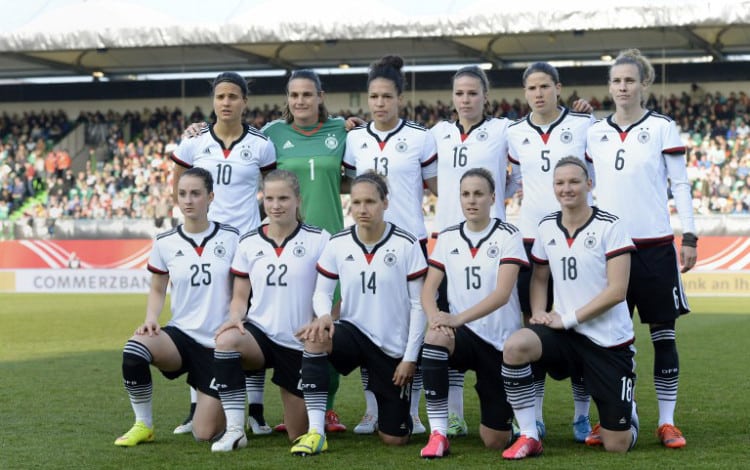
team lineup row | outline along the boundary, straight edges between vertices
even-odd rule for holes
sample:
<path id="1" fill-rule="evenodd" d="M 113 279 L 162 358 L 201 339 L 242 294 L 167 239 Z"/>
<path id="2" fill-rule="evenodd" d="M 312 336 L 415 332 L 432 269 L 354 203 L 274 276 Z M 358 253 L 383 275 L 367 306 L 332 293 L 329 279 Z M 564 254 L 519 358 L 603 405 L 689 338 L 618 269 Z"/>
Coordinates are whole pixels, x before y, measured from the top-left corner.
<path id="1" fill-rule="evenodd" d="M 376 399 L 378 431 L 385 442 L 403 444 L 411 433 L 410 386 L 420 354 L 431 435 L 422 457 L 442 457 L 447 451 L 448 368 L 476 370 L 482 412 L 480 435 L 488 447 L 503 448 L 510 442 L 510 418 L 517 417 L 521 435 L 502 455 L 513 459 L 541 453 L 540 417 L 544 375 L 572 378 L 576 411 L 588 423 L 588 393 L 598 405 L 602 424 L 580 439 L 622 452 L 635 443 L 637 421 L 632 403 L 632 310 L 637 307 L 642 321 L 649 323 L 656 352 L 655 381 L 659 403 L 659 438 L 668 447 L 683 447 L 686 441 L 673 422 L 678 373 L 674 327 L 677 316 L 687 312 L 666 204 L 669 183 L 685 230 L 679 261 L 685 271 L 694 265 L 696 246 L 682 144 L 671 120 L 643 109 L 643 92 L 653 79 L 653 68 L 636 50 L 621 54 L 610 71 L 610 91 L 617 106 L 615 114 L 600 121 L 558 106 L 560 79 L 548 63 L 535 63 L 523 74 L 524 89 L 533 113 L 516 123 L 483 116 L 490 84 L 477 67 L 462 67 L 454 77 L 453 92 L 458 122 L 441 122 L 429 131 L 397 117 L 404 84 L 401 58 L 389 56 L 372 66 L 368 82 L 368 103 L 374 120 L 346 132 L 343 121 L 328 117 L 318 76 L 307 70 L 291 74 L 284 118 L 258 131 L 240 124 L 248 90 L 237 74 L 223 73 L 214 82 L 214 110 L 218 119 L 174 151 L 176 197 L 186 216 L 184 225 L 157 238 L 150 264 L 154 276 L 145 322 L 125 347 L 122 372 L 136 415 L 136 425 L 115 443 L 125 446 L 152 439 L 150 362 L 172 377 L 188 371 L 188 382 L 199 390 L 191 432 L 201 440 L 223 435 L 211 448 L 225 450 L 244 445 L 244 370 L 274 369 L 273 381 L 282 387 L 285 423 L 296 454 L 318 453 L 327 447 L 325 414 L 330 405 L 328 361 L 344 374 L 361 365 L 369 371 L 368 389 Z M 421 208 L 422 184 L 439 195 L 437 214 L 440 230 L 423 290 L 426 234 Z M 308 296 L 294 302 L 284 287 L 305 270 L 278 260 L 310 257 L 312 251 L 323 255 L 313 260 Z M 351 183 L 353 227 L 342 231 L 340 200 L 342 163 Z M 523 187 L 520 228 L 504 223 L 503 196 Z M 262 174 L 276 166 L 292 172 L 275 172 L 263 189 L 268 225 L 262 225 L 252 202 Z M 157 321 L 169 282 L 172 286 L 172 321 L 160 336 Z M 218 258 L 235 272 L 234 289 L 213 287 L 223 276 L 211 272 Z M 236 231 L 208 220 L 229 224 L 247 233 L 238 247 L 217 240 Z M 324 237 L 336 234 L 316 251 L 297 237 Z M 590 207 L 590 185 L 595 168 L 599 208 Z M 442 278 L 449 280 L 439 309 L 434 299 Z M 206 206 L 187 207 L 185 199 L 198 198 L 202 186 Z M 546 289 L 549 275 L 555 279 L 555 310 Z M 592 275 L 605 283 L 599 292 L 591 282 L 575 282 Z M 298 355 L 302 367 L 281 371 Z M 267 245 L 250 253 L 242 248 L 253 242 Z M 297 221 L 298 209 L 318 230 Z M 201 289 L 213 292 L 189 301 L 191 293 Z M 519 330 L 523 311 L 532 330 Z M 609 358 L 614 362 L 591 364 L 590 357 Z M 288 309 L 303 317 L 290 325 Z M 591 346 L 618 354 L 592 354 Z M 230 322 L 217 306 L 229 305 Z M 334 302 L 337 280 L 343 302 Z M 176 296 L 179 277 L 187 292 Z M 547 363 L 546 357 L 564 358 L 563 363 Z M 527 269 L 529 255 L 535 262 L 535 270 Z M 425 335 L 422 306 L 429 322 Z M 180 329 L 180 318 L 192 317 Z"/>

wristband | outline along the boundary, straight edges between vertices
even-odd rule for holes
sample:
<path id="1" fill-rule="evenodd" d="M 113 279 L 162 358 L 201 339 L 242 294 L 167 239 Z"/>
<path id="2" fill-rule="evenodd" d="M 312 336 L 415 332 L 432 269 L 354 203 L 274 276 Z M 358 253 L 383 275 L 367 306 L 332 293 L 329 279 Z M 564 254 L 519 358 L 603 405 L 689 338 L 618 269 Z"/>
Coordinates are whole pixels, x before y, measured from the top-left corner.
<path id="1" fill-rule="evenodd" d="M 682 245 L 685 246 L 689 247 L 696 248 L 697 246 L 698 237 L 694 234 L 690 232 L 685 232 L 687 233 L 683 233 L 682 240 Z"/>
<path id="2" fill-rule="evenodd" d="M 579 323 L 575 313 L 575 311 L 562 315 L 561 314 L 561 319 L 563 326 L 565 330 L 569 330 L 579 325 Z"/>

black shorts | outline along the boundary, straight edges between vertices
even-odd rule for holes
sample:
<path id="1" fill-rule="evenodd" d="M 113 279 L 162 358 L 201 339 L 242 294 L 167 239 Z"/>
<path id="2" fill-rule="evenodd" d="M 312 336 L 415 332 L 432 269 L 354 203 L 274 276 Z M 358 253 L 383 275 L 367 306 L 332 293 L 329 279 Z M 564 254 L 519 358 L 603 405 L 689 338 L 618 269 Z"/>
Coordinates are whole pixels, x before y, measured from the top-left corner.
<path id="1" fill-rule="evenodd" d="M 586 388 L 597 405 L 601 424 L 605 429 L 617 431 L 630 429 L 632 404 L 636 380 L 634 356 L 635 350 L 632 344 L 610 348 L 605 348 L 597 345 L 585 336 L 570 330 L 555 330 L 543 325 L 533 325 L 529 328 L 540 338 L 542 345 L 542 357 L 539 362 L 545 367 L 550 376 L 559 381 L 574 375 L 583 377 Z"/>
<path id="2" fill-rule="evenodd" d="M 214 357 L 212 348 L 207 348 L 200 344 L 177 327 L 171 326 L 166 326 L 161 329 L 170 337 L 175 345 L 181 357 L 181 367 L 176 371 L 161 371 L 164 376 L 170 380 L 174 380 L 187 372 L 187 383 L 195 389 L 215 398 L 219 399 L 218 391 L 215 386 L 214 379 Z"/>
<path id="3" fill-rule="evenodd" d="M 681 281 L 677 256 L 674 245 L 670 243 L 666 245 L 639 247 L 632 253 L 631 262 L 631 269 L 627 296 L 627 300 L 631 313 L 637 308 L 641 323 L 666 323 L 674 321 L 681 315 L 686 314 L 690 311 Z"/>
<path id="4" fill-rule="evenodd" d="M 476 383 L 475 388 L 479 397 L 481 424 L 491 429 L 503 431 L 510 430 L 512 426 L 513 410 L 507 401 L 501 373 L 503 358 L 502 352 L 482 339 L 465 325 L 455 329 L 455 345 L 453 354 L 449 357 L 449 366 L 454 369 L 463 372 L 470 369 L 476 371 Z"/>
<path id="5" fill-rule="evenodd" d="M 347 375 L 358 367 L 368 368 L 369 378 L 368 389 L 375 394 L 379 410 L 378 427 L 383 433 L 394 436 L 405 436 L 411 434 L 412 424 L 410 413 L 410 402 L 411 384 L 401 387 L 394 385 L 392 381 L 395 371 L 401 360 L 388 356 L 363 333 L 354 325 L 345 321 L 340 321 L 336 323 L 332 341 L 332 352 L 328 356 L 331 364 L 343 375 Z"/>
<path id="6" fill-rule="evenodd" d="M 303 399 L 303 394 L 299 386 L 301 378 L 300 372 L 301 370 L 302 350 L 291 349 L 280 345 L 271 340 L 264 332 L 253 323 L 246 321 L 244 324 L 246 330 L 250 332 L 258 344 L 263 354 L 265 363 L 264 368 L 274 370 L 271 380 L 276 385 Z"/>
<path id="7" fill-rule="evenodd" d="M 525 316 L 531 315 L 530 298 L 530 285 L 532 274 L 534 264 L 532 260 L 531 253 L 533 242 L 524 241 L 524 248 L 526 252 L 527 258 L 530 262 L 529 267 L 521 266 L 518 277 L 517 286 L 521 310 Z M 554 297 L 553 288 L 553 281 L 551 275 L 548 282 L 546 311 L 551 311 Z"/>

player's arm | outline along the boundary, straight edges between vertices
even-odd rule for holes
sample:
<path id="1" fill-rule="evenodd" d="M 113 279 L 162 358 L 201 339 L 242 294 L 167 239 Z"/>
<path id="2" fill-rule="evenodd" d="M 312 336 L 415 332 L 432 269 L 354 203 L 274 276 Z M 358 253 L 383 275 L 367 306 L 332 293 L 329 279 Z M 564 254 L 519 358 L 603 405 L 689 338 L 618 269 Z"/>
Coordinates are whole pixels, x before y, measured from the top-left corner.
<path id="1" fill-rule="evenodd" d="M 334 329 L 334 325 L 332 316 L 333 302 L 333 297 L 337 283 L 337 279 L 324 275 L 319 272 L 317 276 L 315 288 L 313 295 L 313 308 L 316 319 L 309 324 L 301 328 L 295 335 L 300 341 L 313 341 L 311 342 L 324 341 L 332 337 Z"/>
<path id="2" fill-rule="evenodd" d="M 693 214 L 693 204 L 690 183 L 687 174 L 684 154 L 665 154 L 666 168 L 670 183 L 670 187 L 683 230 L 683 239 L 680 251 L 680 256 L 681 272 L 684 273 L 693 268 L 697 260 L 697 244 L 698 238 L 695 234 L 696 230 Z"/>
<path id="3" fill-rule="evenodd" d="M 520 270 L 520 265 L 513 263 L 503 263 L 499 267 L 495 289 L 487 296 L 480 301 L 464 311 L 452 316 L 455 320 L 454 328 L 483 317 L 503 306 L 507 303 L 516 285 L 518 274 Z"/>
<path id="4" fill-rule="evenodd" d="M 407 287 L 410 305 L 410 318 L 408 336 L 406 348 L 403 359 L 397 367 L 393 377 L 393 383 L 397 386 L 404 386 L 409 383 L 412 379 L 416 369 L 416 364 L 420 349 L 424 341 L 425 327 L 425 317 L 420 300 L 424 284 L 424 278 L 422 276 L 408 280 Z"/>
<path id="5" fill-rule="evenodd" d="M 431 326 L 432 320 L 439 313 L 436 298 L 440 283 L 441 283 L 445 275 L 443 271 L 430 264 L 420 297 L 423 310 L 424 311 Z"/>
<path id="6" fill-rule="evenodd" d="M 237 328 L 244 335 L 246 331 L 244 327 L 243 322 L 247 314 L 248 304 L 251 291 L 251 283 L 249 277 L 234 275 L 232 297 L 229 308 L 229 318 L 217 329 L 216 334 L 217 338 L 223 331 L 233 328 Z"/>
<path id="7" fill-rule="evenodd" d="M 143 324 L 136 329 L 135 334 L 140 335 L 148 334 L 150 336 L 159 333 L 160 329 L 158 321 L 160 315 L 165 304 L 166 298 L 167 287 L 169 283 L 169 275 L 166 273 L 152 273 L 150 288 L 147 301 L 146 317 Z"/>
<path id="8" fill-rule="evenodd" d="M 600 315 L 611 308 L 615 305 L 625 300 L 627 292 L 630 272 L 631 256 L 629 251 L 608 259 L 606 264 L 607 278 L 607 287 L 603 290 L 588 303 L 573 312 L 558 312 L 560 324 L 556 318 L 549 326 L 556 328 L 571 329 L 579 324 L 590 320 Z"/>
<path id="9" fill-rule="evenodd" d="M 549 264 L 545 263 L 535 263 L 533 265 L 533 269 L 530 281 L 530 291 L 529 295 L 530 303 L 530 307 L 532 314 L 532 320 L 536 317 L 542 317 L 547 313 L 546 311 L 549 279 L 551 272 Z"/>

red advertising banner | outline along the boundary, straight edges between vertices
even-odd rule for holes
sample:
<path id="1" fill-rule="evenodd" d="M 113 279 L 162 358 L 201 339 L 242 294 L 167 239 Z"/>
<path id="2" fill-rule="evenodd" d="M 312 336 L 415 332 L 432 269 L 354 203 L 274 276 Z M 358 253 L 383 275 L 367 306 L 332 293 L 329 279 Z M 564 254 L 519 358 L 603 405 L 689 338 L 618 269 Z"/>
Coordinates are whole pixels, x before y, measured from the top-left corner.
<path id="1" fill-rule="evenodd" d="M 93 269 L 137 269 L 146 267 L 152 244 L 152 239 L 130 240 L 34 240 L 4 241 L 0 242 L 0 269 L 45 269 L 67 268 L 70 260 L 77 258 L 80 268 Z"/>

